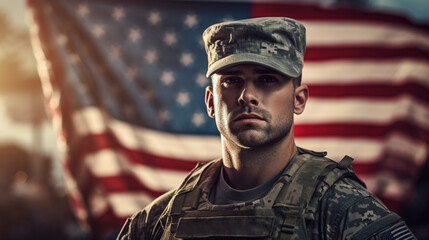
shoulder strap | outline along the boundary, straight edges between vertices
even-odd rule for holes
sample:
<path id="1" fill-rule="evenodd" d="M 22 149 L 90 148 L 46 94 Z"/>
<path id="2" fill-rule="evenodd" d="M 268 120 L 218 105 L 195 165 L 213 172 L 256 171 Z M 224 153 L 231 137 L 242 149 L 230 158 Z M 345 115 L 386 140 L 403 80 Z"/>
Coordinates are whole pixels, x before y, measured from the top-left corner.
<path id="1" fill-rule="evenodd" d="M 290 181 L 283 188 L 275 202 L 274 207 L 280 207 L 279 210 L 284 212 L 284 220 L 282 228 L 281 239 L 292 239 L 294 236 L 300 239 L 307 239 L 307 234 L 305 220 L 310 220 L 314 219 L 313 214 L 316 210 L 317 206 L 313 207 L 310 206 L 310 201 L 312 201 L 314 194 L 319 183 L 323 181 L 330 187 L 339 179 L 349 175 L 353 175 L 350 164 L 353 159 L 347 156 L 339 163 L 324 157 L 326 153 L 319 153 L 305 150 L 297 157 L 306 158 L 301 166 L 292 177 Z M 317 197 L 320 199 L 324 193 Z"/>
<path id="2" fill-rule="evenodd" d="M 337 165 L 337 163 L 331 160 L 324 158 L 314 156 L 310 156 L 310 157 L 306 154 L 302 154 L 297 156 L 299 158 L 308 158 L 303 161 L 303 164 L 299 168 L 293 175 L 290 181 L 282 189 L 276 200 L 276 205 L 281 206 L 307 206 L 312 196 L 319 179 Z"/>
<path id="3" fill-rule="evenodd" d="M 177 190 L 175 195 L 179 194 L 193 190 L 199 182 L 204 171 L 214 165 L 218 164 L 222 160 L 218 159 L 217 160 L 211 161 L 207 163 L 198 163 L 196 167 L 190 172 Z"/>
<path id="4" fill-rule="evenodd" d="M 164 236 L 163 239 L 172 238 L 177 228 L 178 223 L 184 206 L 189 207 L 194 209 L 197 208 L 200 197 L 202 192 L 200 188 L 196 186 L 202 181 L 201 177 L 208 169 L 212 169 L 219 165 L 221 159 L 208 162 L 210 163 L 199 164 L 192 170 L 175 193 L 170 203 L 167 220 L 166 226 L 169 226 L 169 229 L 166 229 L 164 233 L 171 237 Z"/>

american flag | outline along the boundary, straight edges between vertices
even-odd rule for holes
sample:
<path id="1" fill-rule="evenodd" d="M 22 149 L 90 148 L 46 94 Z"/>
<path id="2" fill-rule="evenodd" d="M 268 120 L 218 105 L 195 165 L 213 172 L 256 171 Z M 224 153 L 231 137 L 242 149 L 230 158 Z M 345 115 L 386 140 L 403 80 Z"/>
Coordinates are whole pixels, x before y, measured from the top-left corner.
<path id="1" fill-rule="evenodd" d="M 276 3 L 174 1 L 29 0 L 33 23 L 31 28 L 33 45 L 47 106 L 54 126 L 58 133 L 59 146 L 64 154 L 64 166 L 71 202 L 79 218 L 89 223 L 92 229 L 101 235 L 120 228 L 125 219 L 164 192 L 177 186 L 188 172 L 199 162 L 209 161 L 220 156 L 220 138 L 213 120 L 207 117 L 204 102 L 204 89 L 210 82 L 205 76 L 207 62 L 201 35 L 205 28 L 217 22 L 267 16 L 285 16 L 301 20 L 307 28 L 307 49 L 302 81 L 310 87 L 310 99 L 303 115 L 296 117 L 296 138 L 299 146 L 315 150 L 327 150 L 331 159 L 339 160 L 346 154 L 355 157 L 353 165 L 358 174 L 367 184 L 392 210 L 399 211 L 413 194 L 413 185 L 419 169 L 428 156 L 429 132 L 429 26 L 413 22 L 403 16 L 366 10 L 308 4 Z"/>

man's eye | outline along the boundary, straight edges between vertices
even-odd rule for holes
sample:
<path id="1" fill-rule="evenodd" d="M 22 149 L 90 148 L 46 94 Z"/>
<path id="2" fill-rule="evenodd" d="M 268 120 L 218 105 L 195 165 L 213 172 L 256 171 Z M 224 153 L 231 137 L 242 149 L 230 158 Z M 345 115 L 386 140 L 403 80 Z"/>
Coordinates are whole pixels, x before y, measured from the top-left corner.
<path id="1" fill-rule="evenodd" d="M 277 83 L 278 81 L 278 79 L 276 77 L 267 75 L 266 76 L 262 76 L 259 78 L 259 82 L 262 83 Z"/>
<path id="2" fill-rule="evenodd" d="M 241 83 L 241 80 L 239 78 L 231 77 L 230 78 L 226 78 L 222 80 L 222 85 L 226 87 L 237 84 Z"/>

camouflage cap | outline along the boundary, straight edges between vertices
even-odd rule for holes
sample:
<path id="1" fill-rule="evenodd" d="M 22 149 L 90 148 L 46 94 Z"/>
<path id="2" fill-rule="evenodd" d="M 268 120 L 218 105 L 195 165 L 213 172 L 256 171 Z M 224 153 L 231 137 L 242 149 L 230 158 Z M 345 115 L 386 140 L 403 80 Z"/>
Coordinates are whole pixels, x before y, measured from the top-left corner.
<path id="1" fill-rule="evenodd" d="M 210 26 L 203 32 L 203 38 L 208 59 L 208 69 L 206 75 L 208 78 L 214 73 L 222 69 L 235 65 L 247 63 L 252 63 L 261 65 L 278 71 L 286 75 L 294 78 L 301 75 L 303 66 L 303 58 L 305 51 L 306 44 L 305 35 L 305 27 L 299 22 L 293 19 L 282 17 L 267 17 L 265 18 L 255 18 L 221 23 Z"/>

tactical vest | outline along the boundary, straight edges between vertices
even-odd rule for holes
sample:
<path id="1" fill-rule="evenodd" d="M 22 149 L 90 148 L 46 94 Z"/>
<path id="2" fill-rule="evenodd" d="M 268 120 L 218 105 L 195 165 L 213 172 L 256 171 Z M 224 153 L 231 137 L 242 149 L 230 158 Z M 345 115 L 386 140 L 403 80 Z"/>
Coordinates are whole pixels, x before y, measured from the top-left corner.
<path id="1" fill-rule="evenodd" d="M 235 209 L 210 209 L 201 207 L 202 183 L 208 174 L 213 174 L 214 169 L 220 168 L 221 160 L 215 161 L 198 167 L 191 172 L 175 193 L 167 208 L 165 213 L 167 217 L 162 239 L 192 239 L 207 238 L 212 239 L 245 238 L 270 239 L 307 239 L 306 223 L 313 220 L 319 201 L 327 190 L 338 180 L 345 177 L 352 178 L 364 185 L 362 181 L 356 176 L 351 167 L 352 158 L 346 156 L 338 163 L 325 157 L 327 152 L 315 152 L 299 148 L 300 153 L 292 164 L 286 168 L 269 193 L 257 202 L 254 207 L 248 208 L 244 205 Z M 325 185 L 322 192 L 315 194 L 316 189 L 322 181 Z"/>

